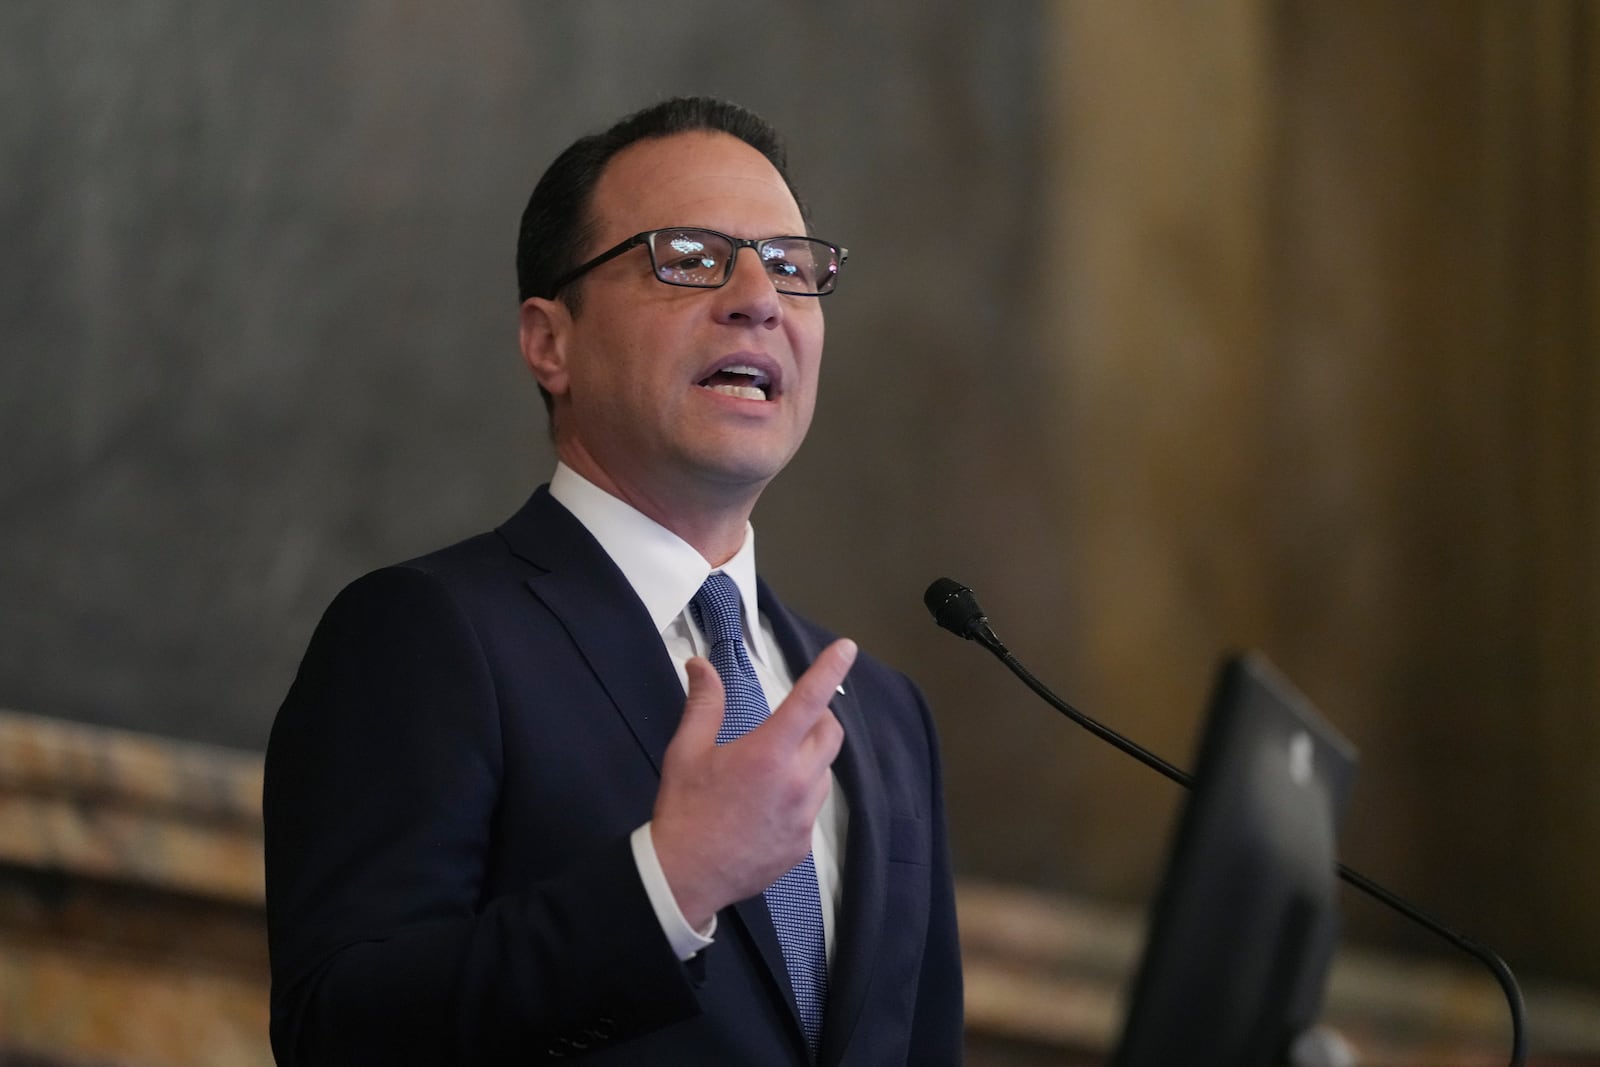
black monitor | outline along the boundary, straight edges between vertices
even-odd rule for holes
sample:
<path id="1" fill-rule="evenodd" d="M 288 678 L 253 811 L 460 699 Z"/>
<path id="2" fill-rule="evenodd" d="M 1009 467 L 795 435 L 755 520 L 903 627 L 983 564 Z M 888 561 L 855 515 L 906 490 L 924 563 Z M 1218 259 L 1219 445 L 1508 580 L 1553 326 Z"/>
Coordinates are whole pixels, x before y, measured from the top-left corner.
<path id="1" fill-rule="evenodd" d="M 1339 937 L 1336 840 L 1355 767 L 1356 751 L 1257 653 L 1225 661 L 1215 688 L 1197 762 L 1193 790 L 1183 809 L 1155 904 L 1120 1041 L 1112 1062 L 1115 1067 L 1273 1067 L 1289 1063 L 1289 1048 L 1300 1034 L 1317 1024 L 1328 969 Z"/>

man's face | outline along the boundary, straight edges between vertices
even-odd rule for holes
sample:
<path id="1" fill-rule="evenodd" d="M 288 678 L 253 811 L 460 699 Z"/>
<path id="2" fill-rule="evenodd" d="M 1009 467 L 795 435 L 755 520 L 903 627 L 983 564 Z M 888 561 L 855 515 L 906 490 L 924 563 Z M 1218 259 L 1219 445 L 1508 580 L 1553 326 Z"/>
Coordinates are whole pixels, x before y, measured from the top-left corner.
<path id="1" fill-rule="evenodd" d="M 562 372 L 544 384 L 555 395 L 558 449 L 565 461 L 647 512 L 660 516 L 678 502 L 747 500 L 749 504 L 797 451 L 813 416 L 824 332 L 823 313 L 818 298 L 778 294 L 752 248 L 739 250 L 731 279 L 720 289 L 677 288 L 654 280 L 648 250 L 641 245 L 584 275 L 580 312 L 562 321 Z M 724 133 L 693 132 L 638 142 L 613 157 L 596 186 L 591 207 L 593 237 L 580 262 L 643 230 L 694 225 L 749 239 L 805 232 L 799 208 L 775 168 L 755 149 Z"/>

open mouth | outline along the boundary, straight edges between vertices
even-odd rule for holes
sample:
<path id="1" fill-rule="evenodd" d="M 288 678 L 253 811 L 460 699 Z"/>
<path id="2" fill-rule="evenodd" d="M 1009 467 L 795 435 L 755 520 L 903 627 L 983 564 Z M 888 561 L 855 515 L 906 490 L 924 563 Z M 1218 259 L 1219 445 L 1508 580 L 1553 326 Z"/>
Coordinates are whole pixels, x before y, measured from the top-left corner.
<path id="1" fill-rule="evenodd" d="M 759 368 L 745 364 L 731 364 L 720 368 L 697 383 L 699 386 L 724 395 L 753 400 L 771 400 L 772 383 L 770 376 Z"/>

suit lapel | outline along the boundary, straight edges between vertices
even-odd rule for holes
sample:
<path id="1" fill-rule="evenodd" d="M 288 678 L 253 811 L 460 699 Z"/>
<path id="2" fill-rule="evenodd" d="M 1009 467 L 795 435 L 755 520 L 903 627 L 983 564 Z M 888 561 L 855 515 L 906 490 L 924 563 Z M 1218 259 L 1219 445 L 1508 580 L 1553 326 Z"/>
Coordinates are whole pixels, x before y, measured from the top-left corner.
<path id="1" fill-rule="evenodd" d="M 864 714 L 847 675 L 843 690 L 829 703 L 844 729 L 845 739 L 834 769 L 849 806 L 846 852 L 842 868 L 843 891 L 835 929 L 836 944 L 819 1063 L 837 1063 L 848 1046 L 870 989 L 887 896 L 887 800 L 874 769 L 877 764 Z M 798 678 L 821 651 L 762 582 L 760 586 L 760 608 L 770 622 L 792 676 Z M 777 969 L 784 974 L 780 950 Z"/>
<path id="2" fill-rule="evenodd" d="M 497 530 L 514 554 L 538 570 L 526 586 L 561 622 L 659 775 L 664 752 L 681 718 L 684 694 L 675 669 L 644 607 L 621 572 L 583 525 L 541 486 L 520 511 Z M 758 896 L 737 903 L 729 910 L 768 972 L 774 995 L 787 1005 L 793 1039 L 803 1048 L 803 1035 L 779 942 L 763 898 Z M 786 617 L 779 646 L 797 674 L 815 657 L 792 643 L 795 632 Z M 763 610 L 769 600 L 763 587 Z"/>
<path id="3" fill-rule="evenodd" d="M 683 695 L 676 671 L 644 607 L 616 565 L 577 519 L 541 487 L 519 512 L 498 529 L 513 553 L 537 569 L 526 586 L 561 622 L 658 774 L 666 748 L 681 718 Z M 870 736 L 847 677 L 845 691 L 830 703 L 845 730 L 845 741 L 834 768 L 850 808 L 842 900 L 835 931 L 837 939 L 820 1063 L 838 1062 L 859 1019 L 870 983 L 885 899 L 887 807 L 874 767 Z M 735 903 L 730 911 L 768 970 L 775 993 L 788 1007 L 793 1038 L 803 1046 L 802 1032 L 779 941 L 762 896 Z M 762 582 L 758 596 L 792 676 L 799 677 L 821 651 Z"/>
<path id="4" fill-rule="evenodd" d="M 515 555 L 532 564 L 539 572 L 527 580 L 527 587 L 560 621 L 659 775 L 663 753 L 681 718 L 683 694 L 675 669 L 644 607 L 616 565 L 578 520 L 541 487 L 518 513 L 498 530 Z"/>

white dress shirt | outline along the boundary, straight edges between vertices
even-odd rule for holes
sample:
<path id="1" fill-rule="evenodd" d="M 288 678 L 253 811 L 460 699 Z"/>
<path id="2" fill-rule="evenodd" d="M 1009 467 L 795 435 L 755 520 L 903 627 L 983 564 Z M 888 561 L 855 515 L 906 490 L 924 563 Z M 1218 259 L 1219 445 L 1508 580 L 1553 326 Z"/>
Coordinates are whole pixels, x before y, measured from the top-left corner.
<path id="1" fill-rule="evenodd" d="M 687 691 L 686 660 L 709 654 L 709 642 L 694 623 L 688 605 L 713 569 L 698 551 L 669 530 L 559 463 L 549 485 L 550 494 L 579 520 L 613 560 L 645 606 Z M 733 580 L 742 599 L 747 650 L 771 708 L 777 708 L 793 687 L 793 678 L 778 648 L 769 621 L 758 613 L 753 528 L 747 524 L 744 541 L 737 554 L 719 568 Z M 812 848 L 821 899 L 826 952 L 831 967 L 835 949 L 835 927 L 841 892 L 841 863 L 846 841 L 849 808 L 835 777 L 812 832 Z M 662 929 L 680 959 L 687 959 L 711 944 L 716 924 L 714 917 L 709 929 L 697 932 L 683 916 L 661 870 L 647 822 L 634 831 L 631 841 L 636 864 Z"/>

